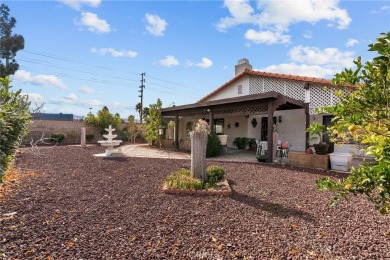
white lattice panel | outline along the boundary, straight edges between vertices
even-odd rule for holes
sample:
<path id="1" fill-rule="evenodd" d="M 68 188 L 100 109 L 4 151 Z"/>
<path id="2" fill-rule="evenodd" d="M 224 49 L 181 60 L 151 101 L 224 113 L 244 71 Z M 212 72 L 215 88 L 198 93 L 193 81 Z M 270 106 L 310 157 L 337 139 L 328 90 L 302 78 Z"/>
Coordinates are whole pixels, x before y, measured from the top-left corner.
<path id="1" fill-rule="evenodd" d="M 252 94 L 266 93 L 267 92 L 274 91 L 282 94 L 288 97 L 299 100 L 304 101 L 305 92 L 303 82 L 288 80 L 282 79 L 278 79 L 263 77 L 259 77 L 251 76 L 249 82 L 249 93 Z"/>
<path id="2" fill-rule="evenodd" d="M 333 104 L 340 102 L 340 98 L 335 95 L 334 92 L 338 90 L 341 90 L 343 94 L 344 95 L 348 95 L 353 92 L 353 89 L 352 89 L 348 87 L 343 87 L 339 88 L 335 88 L 332 94 L 333 94 Z"/>
<path id="3" fill-rule="evenodd" d="M 214 111 L 214 116 L 233 115 L 251 115 L 255 114 L 259 115 L 260 114 L 264 114 L 268 112 L 268 110 L 267 106 L 263 106 L 265 107 L 258 107 L 244 108 L 230 109 L 226 109 L 219 111 Z"/>
<path id="4" fill-rule="evenodd" d="M 317 108 L 322 107 L 326 105 L 329 106 L 334 104 L 333 101 L 334 91 L 333 87 L 327 87 L 319 85 L 310 85 L 310 104 L 309 106 L 310 110 L 310 114 L 315 114 L 315 108 Z"/>

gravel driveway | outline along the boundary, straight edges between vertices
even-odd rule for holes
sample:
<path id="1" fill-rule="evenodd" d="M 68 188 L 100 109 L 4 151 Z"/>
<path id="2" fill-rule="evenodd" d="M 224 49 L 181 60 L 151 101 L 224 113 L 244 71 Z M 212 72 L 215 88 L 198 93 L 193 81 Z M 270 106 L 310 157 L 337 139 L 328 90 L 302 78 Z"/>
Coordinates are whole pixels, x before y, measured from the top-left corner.
<path id="1" fill-rule="evenodd" d="M 334 208 L 327 208 L 330 194 L 317 191 L 315 181 L 324 176 L 337 176 L 332 172 L 303 170 L 273 165 L 220 162 L 234 191 L 231 197 L 207 197 L 168 195 L 161 192 L 162 181 L 169 173 L 181 167 L 190 167 L 190 160 L 141 158 L 101 159 L 92 156 L 105 150 L 95 145 L 86 149 L 75 146 L 62 146 L 51 148 L 41 148 L 43 156 L 39 159 L 33 156 L 25 149 L 15 165 L 21 169 L 44 173 L 31 178 L 23 179 L 12 195 L 0 204 L 0 258 L 9 259 L 182 259 L 345 259 L 390 259 L 390 218 L 381 216 L 360 197 L 352 197 L 350 203 L 342 202 Z"/>

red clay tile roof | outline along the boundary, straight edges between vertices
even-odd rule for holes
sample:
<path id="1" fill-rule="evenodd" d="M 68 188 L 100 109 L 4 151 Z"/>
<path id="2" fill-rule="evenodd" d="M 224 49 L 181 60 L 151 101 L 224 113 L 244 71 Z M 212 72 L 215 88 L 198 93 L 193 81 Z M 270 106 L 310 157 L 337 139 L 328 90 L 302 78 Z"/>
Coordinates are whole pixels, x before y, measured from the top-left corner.
<path id="1" fill-rule="evenodd" d="M 312 83 L 314 83 L 326 85 L 332 85 L 330 81 L 332 80 L 319 78 L 302 76 L 286 74 L 282 74 L 266 72 L 250 70 L 246 69 L 246 70 L 221 86 L 198 101 L 197 102 L 197 103 L 202 102 L 206 100 L 212 96 L 216 94 L 235 81 L 245 76 L 258 76 L 274 78 L 282 79 L 286 79 L 305 82 Z"/>

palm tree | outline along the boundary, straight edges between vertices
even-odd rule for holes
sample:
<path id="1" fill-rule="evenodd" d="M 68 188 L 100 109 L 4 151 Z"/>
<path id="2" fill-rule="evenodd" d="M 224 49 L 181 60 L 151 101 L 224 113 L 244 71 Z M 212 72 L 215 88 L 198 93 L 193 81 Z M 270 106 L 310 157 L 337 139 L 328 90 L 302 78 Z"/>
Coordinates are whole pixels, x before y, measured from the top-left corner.
<path id="1" fill-rule="evenodd" d="M 138 112 L 140 116 L 140 121 L 142 124 L 142 106 L 140 102 L 136 104 L 135 108 L 136 112 Z"/>

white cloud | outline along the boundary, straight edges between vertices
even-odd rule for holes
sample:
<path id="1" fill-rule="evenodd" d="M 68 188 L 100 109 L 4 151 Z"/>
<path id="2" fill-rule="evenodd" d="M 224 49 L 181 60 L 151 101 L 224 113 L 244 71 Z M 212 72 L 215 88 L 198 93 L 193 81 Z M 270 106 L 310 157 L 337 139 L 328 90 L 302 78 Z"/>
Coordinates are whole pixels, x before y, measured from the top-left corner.
<path id="1" fill-rule="evenodd" d="M 390 9 L 390 5 L 386 5 L 382 6 L 379 10 L 372 10 L 371 12 L 372 14 L 376 14 L 386 10 Z"/>
<path id="2" fill-rule="evenodd" d="M 70 105 L 75 105 L 87 107 L 88 106 L 100 106 L 104 104 L 101 101 L 97 100 L 74 100 L 66 98 L 57 99 L 55 98 L 50 100 L 50 104 L 56 104 L 61 105 L 59 104 Z"/>
<path id="3" fill-rule="evenodd" d="M 40 94 L 36 93 L 23 93 L 23 95 L 27 95 L 28 97 L 28 101 L 32 102 L 33 103 L 42 103 L 44 101 L 44 97 Z"/>
<path id="4" fill-rule="evenodd" d="M 111 30 L 110 26 L 104 19 L 100 19 L 96 14 L 88 12 L 82 12 L 81 15 L 81 19 L 75 22 L 77 24 L 87 27 L 89 31 L 100 34 L 105 33 L 109 33 Z"/>
<path id="5" fill-rule="evenodd" d="M 326 48 L 322 50 L 318 48 L 314 47 L 302 46 L 301 45 L 295 47 L 290 50 L 289 55 L 292 61 L 310 64 L 319 65 L 334 65 L 340 67 L 353 67 L 354 52 L 343 52 L 335 48 Z"/>
<path id="6" fill-rule="evenodd" d="M 168 24 L 165 20 L 156 15 L 148 14 L 148 12 L 145 16 L 148 24 L 146 27 L 147 31 L 149 31 L 152 35 L 159 36 L 163 36 Z"/>
<path id="7" fill-rule="evenodd" d="M 67 86 L 63 83 L 61 79 L 59 79 L 54 75 L 40 75 L 32 76 L 30 72 L 23 70 L 19 70 L 15 72 L 15 73 L 12 77 L 13 80 L 16 80 L 22 82 L 30 83 L 34 85 L 41 86 L 51 86 L 62 89 L 67 89 Z"/>
<path id="8" fill-rule="evenodd" d="M 285 35 L 281 32 L 265 31 L 260 31 L 258 32 L 252 29 L 249 29 L 245 34 L 245 38 L 257 44 L 264 43 L 268 44 L 283 43 L 289 43 L 290 41 L 291 36 L 287 35 Z"/>
<path id="9" fill-rule="evenodd" d="M 79 89 L 79 91 L 87 94 L 92 94 L 96 92 L 96 90 L 88 86 L 81 86 Z"/>
<path id="10" fill-rule="evenodd" d="M 166 67 L 176 66 L 180 64 L 178 60 L 173 56 L 169 55 L 168 55 L 164 57 L 166 58 L 164 59 L 159 61 L 159 64 Z"/>
<path id="11" fill-rule="evenodd" d="M 289 63 L 285 64 L 273 65 L 260 69 L 261 71 L 277 73 L 286 74 L 305 76 L 312 77 L 326 78 L 330 76 L 336 74 L 337 70 L 330 68 L 325 68 L 321 66 L 317 65 L 308 65 L 302 64 Z"/>
<path id="12" fill-rule="evenodd" d="M 311 39 L 313 35 L 312 32 L 313 31 L 306 31 L 303 35 L 304 38 Z"/>
<path id="13" fill-rule="evenodd" d="M 355 39 L 351 39 L 353 38 L 347 40 L 349 41 L 346 42 L 346 46 L 349 47 L 351 47 L 359 43 L 359 41 Z"/>
<path id="14" fill-rule="evenodd" d="M 187 63 L 188 66 L 194 66 L 206 69 L 206 68 L 210 68 L 213 64 L 213 62 L 209 59 L 205 57 L 203 57 L 201 62 L 197 63 L 194 63 L 190 61 L 188 62 Z"/>
<path id="15" fill-rule="evenodd" d="M 288 31 L 290 25 L 303 22 L 314 24 L 320 21 L 324 20 L 328 21 L 332 24 L 336 24 L 339 29 L 347 28 L 350 24 L 351 20 L 346 9 L 342 9 L 338 5 L 339 0 L 318 1 L 314 0 L 284 1 L 258 1 L 257 7 L 258 12 L 255 11 L 249 0 L 225 0 L 224 5 L 229 11 L 231 16 L 222 18 L 216 26 L 217 30 L 224 31 L 234 26 L 241 24 L 251 24 L 258 27 L 258 30 L 250 29 L 246 32 L 245 37 L 255 43 L 285 43 L 290 41 L 290 36 L 284 34 Z"/>
<path id="16" fill-rule="evenodd" d="M 101 0 L 61 0 L 59 1 L 69 6 L 74 9 L 79 10 L 81 9 L 82 5 L 84 5 L 92 7 L 97 7 L 101 4 Z"/>
<path id="17" fill-rule="evenodd" d="M 132 58 L 136 57 L 138 53 L 134 51 L 128 50 L 118 50 L 111 48 L 101 48 L 99 49 L 95 48 L 91 48 L 91 52 L 95 53 L 99 53 L 100 55 L 104 55 L 108 53 L 112 55 L 112 57 L 116 57 L 114 58 L 121 57 L 127 57 Z"/>
<path id="18" fill-rule="evenodd" d="M 260 69 L 261 71 L 278 73 L 324 78 L 332 78 L 337 73 L 341 71 L 345 68 L 350 68 L 354 66 L 353 62 L 354 56 L 354 52 L 343 52 L 335 48 L 329 48 L 321 49 L 314 47 L 302 46 L 298 46 L 290 49 L 289 55 L 292 62 L 283 64 L 273 65 Z"/>
<path id="19" fill-rule="evenodd" d="M 77 95 L 73 94 L 75 93 L 71 93 L 64 97 L 65 99 L 74 101 L 78 99 Z"/>
<path id="20" fill-rule="evenodd" d="M 224 7 L 228 8 L 230 13 L 232 17 L 229 17 L 221 18 L 220 22 L 216 25 L 218 31 L 226 31 L 227 29 L 240 24 L 244 24 L 247 23 L 252 24 L 256 24 L 258 19 L 259 18 L 254 15 L 254 10 L 250 4 L 248 0 L 225 0 L 224 3 Z"/>

